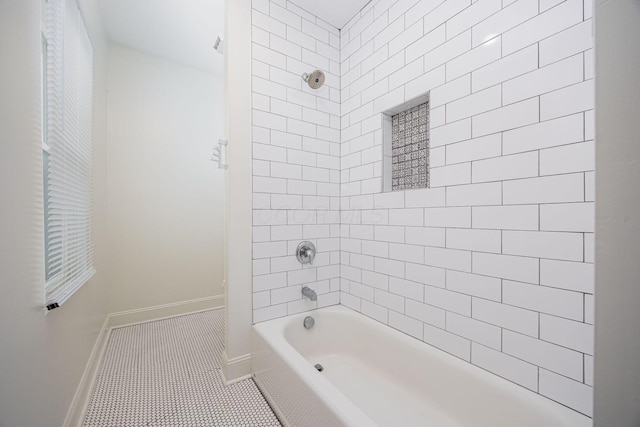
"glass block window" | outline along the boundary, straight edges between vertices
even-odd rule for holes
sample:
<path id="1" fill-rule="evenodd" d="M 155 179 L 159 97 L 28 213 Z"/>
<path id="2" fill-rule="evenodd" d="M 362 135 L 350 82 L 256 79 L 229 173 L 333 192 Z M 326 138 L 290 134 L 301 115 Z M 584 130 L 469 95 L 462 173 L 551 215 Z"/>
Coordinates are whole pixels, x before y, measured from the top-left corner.
<path id="1" fill-rule="evenodd" d="M 391 117 L 392 123 L 392 191 L 417 188 L 425 188 L 429 186 L 429 101 L 410 108 Z"/>

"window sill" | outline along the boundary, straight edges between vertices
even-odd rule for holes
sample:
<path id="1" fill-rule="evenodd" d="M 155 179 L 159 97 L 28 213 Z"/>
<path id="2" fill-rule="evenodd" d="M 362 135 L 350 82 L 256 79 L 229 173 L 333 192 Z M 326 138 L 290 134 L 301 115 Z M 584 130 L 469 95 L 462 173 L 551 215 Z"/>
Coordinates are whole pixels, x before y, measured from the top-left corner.
<path id="1" fill-rule="evenodd" d="M 96 272 L 95 268 L 91 268 L 75 279 L 74 281 L 62 286 L 60 286 L 51 291 L 47 290 L 46 293 L 46 298 L 45 307 L 47 312 L 48 312 L 63 305 L 71 296 L 93 277 Z"/>

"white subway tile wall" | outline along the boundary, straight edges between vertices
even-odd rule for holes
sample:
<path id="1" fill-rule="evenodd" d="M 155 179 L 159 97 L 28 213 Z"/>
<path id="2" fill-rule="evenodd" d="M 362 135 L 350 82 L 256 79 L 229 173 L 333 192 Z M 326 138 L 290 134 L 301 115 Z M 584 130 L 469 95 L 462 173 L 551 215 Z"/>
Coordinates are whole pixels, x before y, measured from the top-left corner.
<path id="1" fill-rule="evenodd" d="M 592 413 L 594 208 L 594 137 L 591 0 L 542 1 L 456 0 L 373 0 L 339 32 L 282 0 L 254 0 L 254 123 L 254 322 L 282 316 L 317 306 L 286 288 L 300 289 L 304 283 L 319 289 L 318 306 L 339 303 L 591 417 Z M 382 112 L 429 92 L 431 101 L 431 188 L 382 193 Z M 309 269 L 291 261 L 296 242 L 308 237 L 318 245 L 318 263 Z M 319 92 L 308 89 L 298 74 L 322 66 L 328 82 Z"/>
<path id="2" fill-rule="evenodd" d="M 253 0 L 252 22 L 253 160 L 254 227 L 253 232 L 253 314 L 255 323 L 320 307 L 339 304 L 340 272 L 340 111 L 340 33 L 337 29 L 298 8 L 289 1 Z M 317 253 L 312 265 L 301 265 L 295 257 L 295 248 L 302 239 L 315 243 Z M 325 86 L 317 90 L 310 89 L 301 76 L 316 69 L 322 70 L 326 76 Z M 301 294 L 302 286 L 309 286 L 318 293 L 317 302 L 312 302 Z"/>
<path id="3" fill-rule="evenodd" d="M 542 1 L 448 0 L 441 2 L 410 0 L 381 0 L 370 3 L 341 30 L 342 110 L 341 204 L 344 219 L 340 230 L 342 247 L 341 301 L 364 314 L 590 416 L 593 340 L 593 173 L 594 167 L 593 74 L 589 71 L 593 45 L 589 0 Z M 381 111 L 422 95 L 430 90 L 432 114 L 431 131 L 431 188 L 380 194 L 382 147 Z M 373 175 L 361 176 L 360 169 L 373 164 Z M 360 262 L 363 254 L 374 258 L 372 265 Z M 362 139 L 373 142 L 373 147 L 359 144 Z"/>

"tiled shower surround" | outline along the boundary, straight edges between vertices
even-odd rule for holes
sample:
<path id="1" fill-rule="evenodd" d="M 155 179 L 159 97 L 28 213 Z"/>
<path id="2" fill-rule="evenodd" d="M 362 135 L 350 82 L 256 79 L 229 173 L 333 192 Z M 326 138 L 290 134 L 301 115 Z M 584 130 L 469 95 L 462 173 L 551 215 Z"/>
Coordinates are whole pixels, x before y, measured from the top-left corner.
<path id="1" fill-rule="evenodd" d="M 340 278 L 340 76 L 339 31 L 287 1 L 253 0 L 252 20 L 253 157 L 253 305 L 255 322 L 293 314 L 310 309 L 339 303 Z M 303 239 L 315 243 L 317 251 L 313 264 L 302 266 L 295 257 L 295 248 Z M 325 86 L 317 90 L 311 89 L 301 76 L 317 69 L 322 70 L 326 76 Z M 318 297 L 317 303 L 302 297 L 301 291 L 303 284 L 316 290 Z"/>
<path id="2" fill-rule="evenodd" d="M 579 0 L 388 0 L 372 1 L 338 33 L 286 1 L 254 1 L 254 231 L 254 322 L 282 316 L 316 306 L 300 297 L 302 283 L 319 289 L 319 305 L 342 304 L 589 416 L 592 412 L 594 249 L 594 150 L 592 2 Z M 382 112 L 430 92 L 430 188 L 382 193 Z M 292 253 L 301 239 L 313 240 L 318 246 L 318 267 L 301 268 Z M 304 87 L 299 75 L 319 67 L 327 73 L 327 85 L 317 92 Z M 336 133 L 337 111 L 341 111 L 340 132 Z"/>

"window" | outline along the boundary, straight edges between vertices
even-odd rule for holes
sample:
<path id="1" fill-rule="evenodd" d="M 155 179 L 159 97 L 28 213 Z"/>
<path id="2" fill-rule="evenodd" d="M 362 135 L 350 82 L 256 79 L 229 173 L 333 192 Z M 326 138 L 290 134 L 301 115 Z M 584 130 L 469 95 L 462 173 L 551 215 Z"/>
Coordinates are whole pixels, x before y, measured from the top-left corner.
<path id="1" fill-rule="evenodd" d="M 428 117 L 428 101 L 392 116 L 392 191 L 415 188 L 426 188 L 428 184 L 428 135 L 427 131 Z"/>
<path id="2" fill-rule="evenodd" d="M 43 166 L 45 257 L 45 271 L 46 305 L 49 310 L 55 308 L 63 303 L 93 275 L 91 233 L 92 116 L 93 94 L 93 51 L 81 13 L 75 0 L 48 0 L 46 4 L 46 30 L 43 37 Z"/>
<path id="3" fill-rule="evenodd" d="M 429 187 L 429 93 L 419 97 L 383 113 L 383 191 L 397 191 Z"/>

